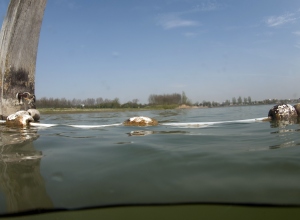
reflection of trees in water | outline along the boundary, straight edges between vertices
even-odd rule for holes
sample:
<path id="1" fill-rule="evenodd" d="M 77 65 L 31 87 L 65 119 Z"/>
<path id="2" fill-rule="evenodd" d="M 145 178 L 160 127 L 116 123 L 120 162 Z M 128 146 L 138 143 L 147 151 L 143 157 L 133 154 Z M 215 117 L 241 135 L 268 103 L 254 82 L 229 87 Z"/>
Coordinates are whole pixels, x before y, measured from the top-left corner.
<path id="1" fill-rule="evenodd" d="M 300 122 L 299 118 L 295 117 L 296 118 L 291 118 L 287 120 L 274 120 L 270 121 L 270 127 L 273 128 L 278 128 L 278 130 L 270 133 L 275 135 L 279 138 L 278 142 L 282 142 L 279 144 L 273 145 L 268 148 L 273 149 L 288 147 L 292 147 L 300 144 L 300 143 L 295 142 L 295 138 L 294 133 L 299 131 L 299 129 L 288 128 L 289 125 L 300 124 Z"/>
<path id="2" fill-rule="evenodd" d="M 16 212 L 44 208 L 51 208 L 53 205 L 51 200 L 47 194 L 44 181 L 40 173 L 40 163 L 42 156 L 42 152 L 35 150 L 32 142 L 39 137 L 36 131 L 28 129 L 15 129 L 2 126 L 0 129 L 1 140 L 0 141 L 0 187 L 6 198 L 6 210 L 9 212 Z"/>

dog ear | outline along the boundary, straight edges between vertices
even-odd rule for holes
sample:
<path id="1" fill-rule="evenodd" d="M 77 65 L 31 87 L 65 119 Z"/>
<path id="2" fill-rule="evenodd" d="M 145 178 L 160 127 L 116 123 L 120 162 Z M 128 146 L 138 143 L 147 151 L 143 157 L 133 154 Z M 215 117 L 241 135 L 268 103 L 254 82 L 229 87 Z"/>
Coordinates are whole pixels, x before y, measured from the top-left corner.
<path id="1" fill-rule="evenodd" d="M 16 95 L 16 99 L 17 97 L 19 104 L 21 102 L 22 94 L 23 93 L 17 93 Z"/>

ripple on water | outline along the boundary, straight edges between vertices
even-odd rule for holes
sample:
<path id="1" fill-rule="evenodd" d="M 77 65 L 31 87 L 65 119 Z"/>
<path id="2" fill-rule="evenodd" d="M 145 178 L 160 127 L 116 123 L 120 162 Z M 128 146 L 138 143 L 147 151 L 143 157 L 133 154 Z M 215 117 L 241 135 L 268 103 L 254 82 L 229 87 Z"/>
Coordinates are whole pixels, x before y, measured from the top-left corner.
<path id="1" fill-rule="evenodd" d="M 63 173 L 59 172 L 55 172 L 51 175 L 51 179 L 54 181 L 58 182 L 62 182 L 64 180 L 64 176 Z"/>
<path id="2" fill-rule="evenodd" d="M 276 124 L 269 122 L 253 122 L 251 123 L 228 123 L 200 128 L 186 127 L 177 127 L 162 125 L 151 127 L 128 127 L 124 126 L 108 127 L 104 129 L 85 129 L 66 126 L 58 126 L 36 131 L 40 136 L 37 141 L 32 142 L 35 148 L 43 152 L 46 156 L 41 159 L 41 174 L 45 179 L 47 191 L 54 202 L 54 207 L 67 207 L 71 208 L 93 206 L 101 204 L 142 203 L 195 201 L 208 202 L 244 202 L 282 204 L 300 204 L 300 178 L 298 174 L 300 167 L 300 147 L 299 124 L 284 123 Z M 170 111 L 126 112 L 115 114 L 105 114 L 102 119 L 100 114 L 86 115 L 78 115 L 78 124 L 100 124 L 106 119 L 108 124 L 119 123 L 132 116 L 143 115 L 155 118 L 159 121 L 194 122 L 212 121 L 212 122 L 236 120 L 261 117 L 269 110 L 268 106 L 222 108 L 181 111 Z M 21 144 L 14 148 L 17 152 L 7 152 L 3 154 L 22 155 L 21 149 L 25 147 Z M 74 114 L 73 118 L 57 119 L 60 124 L 76 124 L 69 121 L 77 118 Z M 35 155 L 31 145 L 31 150 L 26 155 Z M 27 137 L 19 133 L 16 137 Z M 6 146 L 2 149 L 10 149 L 11 146 Z M 7 132 L 11 136 L 15 131 Z M 49 124 L 54 122 L 48 119 Z"/>
<path id="3" fill-rule="evenodd" d="M 69 138 L 73 138 L 86 139 L 95 138 L 98 136 L 94 135 L 79 135 L 78 132 L 63 132 L 59 133 L 56 133 L 55 136 L 59 136 Z M 86 133 L 85 131 L 84 133 Z"/>

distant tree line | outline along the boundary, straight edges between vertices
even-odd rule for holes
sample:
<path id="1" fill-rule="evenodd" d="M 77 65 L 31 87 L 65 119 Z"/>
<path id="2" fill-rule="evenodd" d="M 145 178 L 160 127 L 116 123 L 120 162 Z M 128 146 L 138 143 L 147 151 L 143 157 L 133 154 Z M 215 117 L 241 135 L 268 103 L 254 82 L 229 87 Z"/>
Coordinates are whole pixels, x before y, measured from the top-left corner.
<path id="1" fill-rule="evenodd" d="M 209 101 L 205 101 L 205 100 L 201 103 L 196 103 L 196 105 L 200 105 L 208 107 L 215 107 L 222 106 L 239 105 L 246 105 L 255 104 L 252 101 L 251 97 L 249 96 L 242 99 L 242 98 L 240 95 L 237 99 L 234 97 L 233 96 L 231 103 L 228 99 L 224 102 L 220 103 L 221 102 Z"/>
<path id="2" fill-rule="evenodd" d="M 149 105 L 178 105 L 182 104 L 191 105 L 191 103 L 187 96 L 186 96 L 185 92 L 182 92 L 182 94 L 177 93 L 169 94 L 158 95 L 156 94 L 151 94 L 148 99 Z"/>
<path id="3" fill-rule="evenodd" d="M 299 102 L 299 99 L 286 99 L 282 100 L 274 99 L 267 99 L 260 101 L 252 101 L 250 96 L 242 98 L 240 95 L 238 98 L 233 97 L 231 101 L 227 100 L 223 102 L 207 101 L 202 101 L 202 103 L 197 102 L 193 104 L 191 102 L 186 95 L 184 91 L 182 94 L 177 93 L 169 94 L 164 94 L 160 95 L 156 94 L 151 94 L 148 99 L 149 103 L 147 104 L 140 104 L 138 99 L 134 99 L 125 103 L 121 104 L 118 98 L 112 99 L 104 99 L 100 97 L 95 99 L 94 98 L 80 99 L 76 99 L 68 100 L 65 98 L 48 98 L 44 97 L 36 100 L 36 104 L 37 108 L 141 108 L 149 106 L 161 106 L 165 107 L 168 106 L 172 108 L 182 104 L 209 107 L 216 107 L 236 105 L 276 104 L 285 103 L 295 103 Z"/>
<path id="4" fill-rule="evenodd" d="M 104 99 L 100 97 L 95 99 L 94 98 L 80 99 L 75 98 L 71 100 L 67 100 L 66 98 L 49 98 L 43 97 L 36 100 L 36 104 L 37 108 L 140 108 L 145 107 L 149 105 L 154 105 L 158 106 L 160 105 L 167 106 L 184 104 L 188 105 L 192 105 L 190 101 L 183 91 L 182 94 L 176 93 L 159 95 L 153 94 L 148 97 L 149 104 L 140 104 L 138 99 L 134 99 L 125 103 L 121 104 L 118 98 L 112 100 L 108 99 Z"/>
<path id="5" fill-rule="evenodd" d="M 152 94 L 149 96 L 148 101 L 150 105 L 163 105 L 178 104 L 178 106 L 181 102 L 181 95 L 177 93 L 172 93 L 174 94 L 166 94 L 160 95 Z"/>
<path id="6" fill-rule="evenodd" d="M 249 96 L 242 99 L 241 95 L 237 98 L 233 97 L 232 100 L 233 101 L 227 100 L 223 102 L 205 101 L 205 100 L 201 103 L 195 103 L 194 105 L 198 106 L 213 107 L 231 106 L 234 105 L 255 105 L 270 104 L 274 104 L 293 103 L 298 103 L 300 100 L 300 99 L 280 99 L 282 100 L 276 99 L 267 99 L 259 101 L 253 101 L 251 97 Z"/>
<path id="7" fill-rule="evenodd" d="M 133 100 L 123 104 L 120 104 L 120 102 L 118 98 L 113 99 L 113 100 L 108 99 L 104 99 L 100 97 L 95 99 L 94 98 L 82 99 L 76 99 L 68 100 L 64 98 L 48 98 L 44 97 L 36 100 L 36 104 L 37 108 L 76 108 L 128 108 L 138 108 L 142 106 L 141 104 L 138 104 L 138 99 L 133 99 Z"/>
<path id="8" fill-rule="evenodd" d="M 252 100 L 250 96 L 249 95 L 247 99 L 246 96 L 243 100 L 241 96 L 239 96 L 237 100 L 234 96 L 232 99 L 232 103 L 233 105 L 240 104 L 238 105 L 245 104 L 251 104 L 252 102 Z"/>

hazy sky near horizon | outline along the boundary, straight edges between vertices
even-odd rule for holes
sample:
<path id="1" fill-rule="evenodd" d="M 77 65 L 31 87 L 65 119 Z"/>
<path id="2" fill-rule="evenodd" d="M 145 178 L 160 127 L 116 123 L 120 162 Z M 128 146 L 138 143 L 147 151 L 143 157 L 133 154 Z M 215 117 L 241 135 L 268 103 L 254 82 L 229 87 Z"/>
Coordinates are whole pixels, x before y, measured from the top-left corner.
<path id="1" fill-rule="evenodd" d="M 108 1 L 98 0 L 48 0 L 43 21 L 39 43 L 36 73 L 36 98 L 47 97 L 72 99 L 77 98 L 83 99 L 100 97 L 110 99 L 119 98 L 122 103 L 136 99 L 143 103 L 147 103 L 150 94 L 165 94 L 185 92 L 192 102 L 201 102 L 205 100 L 222 102 L 228 99 L 251 96 L 252 100 L 259 100 L 271 98 L 300 98 L 299 86 L 300 78 L 300 0 L 294 0 L 125 0 L 112 0 Z M 5 16 L 9 0 L 1 0 L 0 13 L 2 20 Z"/>

